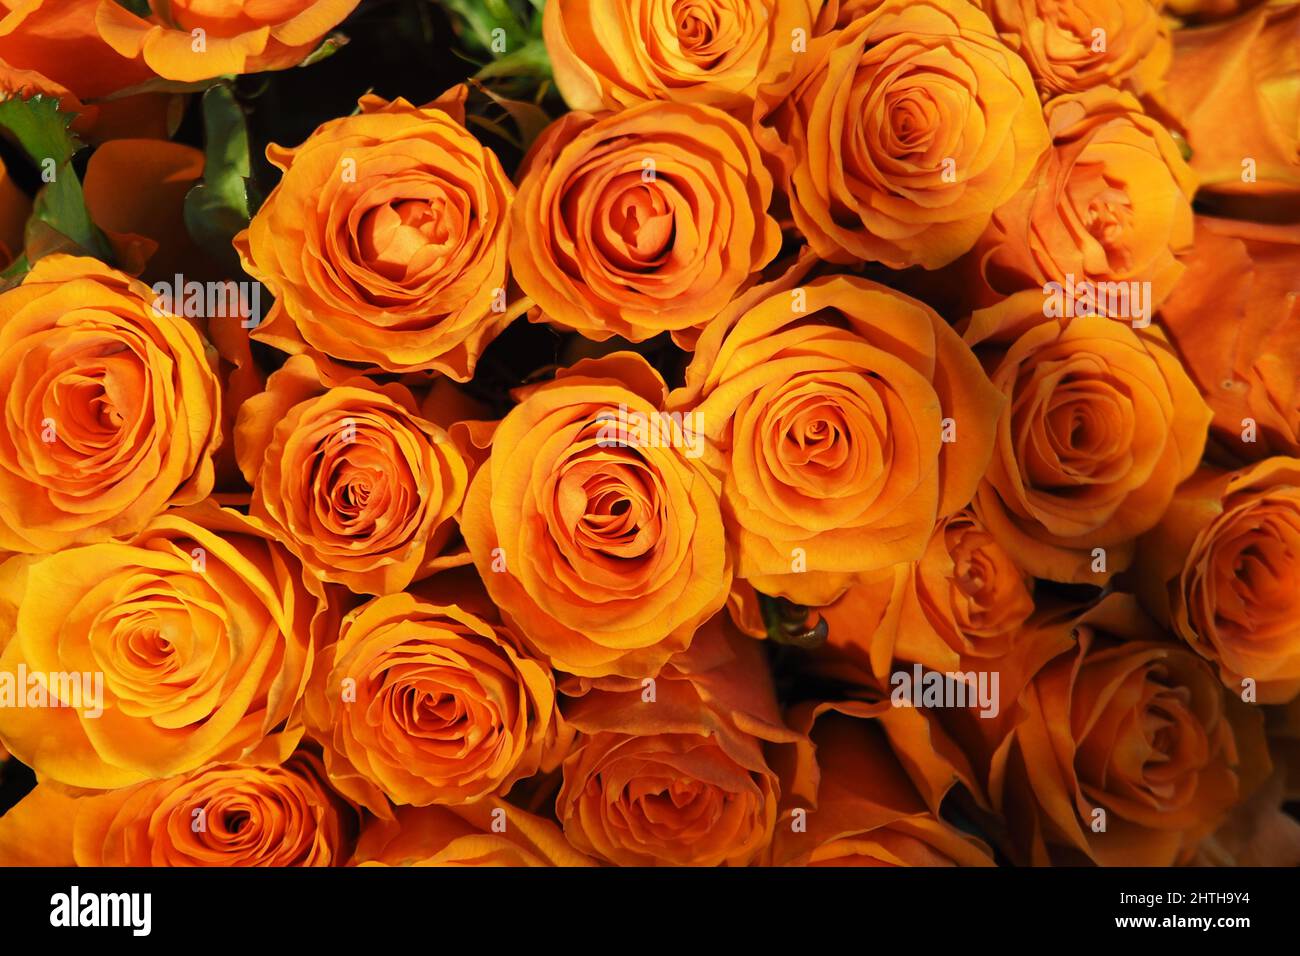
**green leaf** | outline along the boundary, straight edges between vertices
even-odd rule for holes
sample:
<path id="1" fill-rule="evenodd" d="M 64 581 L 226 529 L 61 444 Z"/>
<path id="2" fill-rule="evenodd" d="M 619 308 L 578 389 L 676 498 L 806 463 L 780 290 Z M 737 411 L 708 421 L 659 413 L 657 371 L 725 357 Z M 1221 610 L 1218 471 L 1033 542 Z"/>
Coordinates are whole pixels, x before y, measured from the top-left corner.
<path id="1" fill-rule="evenodd" d="M 147 18 L 152 15 L 149 0 L 115 0 L 118 4 L 130 12 L 142 18 Z"/>
<path id="2" fill-rule="evenodd" d="M 230 85 L 220 83 L 207 91 L 202 100 L 205 131 L 205 165 L 203 182 L 192 188 L 186 197 L 184 211 L 187 230 L 196 243 L 227 265 L 237 261 L 230 240 L 248 224 L 251 214 L 249 179 L 251 170 L 248 133 L 244 114 Z"/>
<path id="3" fill-rule="evenodd" d="M 298 67 L 307 67 L 320 62 L 330 57 L 349 42 L 348 37 L 341 33 L 335 31 L 324 38 L 312 53 L 299 63 Z"/>
<path id="4" fill-rule="evenodd" d="M 544 42 L 538 39 L 528 41 L 506 54 L 488 63 L 475 74 L 475 79 L 481 80 L 511 77 L 529 77 L 539 79 L 549 78 L 551 74 L 551 65 Z"/>
<path id="5" fill-rule="evenodd" d="M 527 43 L 530 35 L 534 35 L 533 20 L 540 22 L 540 13 L 532 17 L 527 15 L 528 4 L 521 3 L 517 0 L 441 0 L 441 5 L 449 12 L 454 30 L 474 52 L 494 56 L 517 49 Z M 494 42 L 499 38 L 504 39 L 506 50 L 494 49 Z M 495 30 L 502 30 L 501 34 L 494 36 Z"/>
<path id="6" fill-rule="evenodd" d="M 50 252 L 66 252 L 93 256 L 111 262 L 112 250 L 107 239 L 94 224 L 86 207 L 81 183 L 73 166 L 73 157 L 83 145 L 69 127 L 76 114 L 61 111 L 58 99 L 42 95 L 25 98 L 14 96 L 0 101 L 0 126 L 13 136 L 39 170 L 43 185 L 34 199 L 32 213 L 25 230 L 24 253 L 6 273 L 7 278 L 21 262 L 29 265 Z"/>
<path id="7" fill-rule="evenodd" d="M 12 134 L 27 153 L 39 165 L 47 158 L 52 158 L 58 164 L 66 163 L 83 144 L 69 128 L 76 114 L 62 111 L 58 99 L 42 94 L 25 99 L 16 95 L 0 101 L 0 124 Z"/>

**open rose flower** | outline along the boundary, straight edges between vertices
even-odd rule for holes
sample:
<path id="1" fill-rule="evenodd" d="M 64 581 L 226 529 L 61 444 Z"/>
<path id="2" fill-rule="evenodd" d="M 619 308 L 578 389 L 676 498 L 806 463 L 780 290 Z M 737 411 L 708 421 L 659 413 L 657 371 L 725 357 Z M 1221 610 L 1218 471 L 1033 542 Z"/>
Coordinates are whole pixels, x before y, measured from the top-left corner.
<path id="1" fill-rule="evenodd" d="M 122 57 L 143 61 L 155 74 L 166 79 L 190 82 L 231 74 L 253 73 L 296 66 L 314 50 L 324 36 L 354 10 L 360 0 L 286 0 L 274 3 L 262 3 L 252 0 L 172 0 L 157 6 L 146 16 L 140 16 L 114 0 L 101 0 L 95 12 L 95 24 L 102 38 Z"/>
<path id="2" fill-rule="evenodd" d="M 1171 58 L 1170 32 L 1162 20 L 1158 4 L 1145 0 L 983 0 L 979 4 L 988 14 L 1005 42 L 1023 56 L 1044 94 L 1048 97 L 1063 93 L 1075 93 L 1101 85 L 1128 86 L 1140 95 L 1160 87 Z"/>
<path id="3" fill-rule="evenodd" d="M 495 797 L 487 797 L 473 803 L 454 806 L 398 807 L 392 820 L 376 818 L 369 822 L 361 837 L 353 863 L 363 866 L 477 867 L 555 867 L 592 866 L 594 861 L 575 850 L 554 823 Z"/>
<path id="4" fill-rule="evenodd" d="M 994 385 L 1009 398 L 998 425 L 994 454 L 973 503 L 978 517 L 1019 566 L 1035 576 L 1063 582 L 1102 584 L 1131 562 L 1134 539 L 1158 523 L 1180 482 L 1194 473 L 1203 451 L 1211 412 L 1158 328 L 1140 329 L 1098 315 L 1061 321 L 1041 319 L 1041 294 L 1029 291 L 1014 298 L 1023 319 L 1013 327 L 1029 326 L 1006 349 L 989 349 L 985 355 Z"/>
<path id="5" fill-rule="evenodd" d="M 147 286 L 90 258 L 53 255 L 41 259 L 20 286 L 0 294 L 0 389 L 5 419 L 0 429 L 0 551 L 43 552 L 135 533 L 164 506 L 194 503 L 206 496 L 213 486 L 213 456 L 221 442 L 220 388 L 206 344 L 190 322 L 154 308 L 155 296 Z"/>
<path id="6" fill-rule="evenodd" d="M 49 864 L 53 862 L 86 867 L 339 866 L 346 862 L 356 841 L 359 815 L 327 787 L 320 758 L 301 750 L 281 764 L 216 764 L 170 778 L 88 796 L 70 796 L 51 784 L 41 784 L 0 821 L 0 865 Z M 41 860 L 23 858 L 26 844 L 46 848 Z"/>
<path id="7" fill-rule="evenodd" d="M 1254 460 L 1276 454 L 1300 455 L 1300 225 L 1270 225 L 1198 216 L 1195 247 L 1185 261 L 1189 270 L 1160 312 L 1161 321 L 1214 412 L 1213 431 L 1219 445 L 1236 460 Z"/>
<path id="8" fill-rule="evenodd" d="M 1082 314 L 1086 310 L 1146 325 L 1184 271 L 1176 256 L 1189 250 L 1193 237 L 1192 199 L 1197 181 L 1163 124 L 1145 114 L 1132 94 L 1100 86 L 1081 94 L 1057 97 L 1044 107 L 1054 144 L 1027 187 L 994 214 L 990 227 L 975 248 L 985 283 L 998 296 L 1057 283 L 1079 306 L 1056 305 L 1056 315 Z M 1098 283 L 1118 283 L 1125 295 L 1112 307 L 1107 287 Z"/>
<path id="9" fill-rule="evenodd" d="M 518 779 L 557 767 L 571 737 L 558 716 L 554 678 L 547 668 L 523 654 L 509 631 L 455 605 L 431 604 L 407 593 L 376 598 L 345 616 L 337 640 L 321 653 L 308 693 L 307 714 L 310 731 L 323 743 L 329 776 L 338 789 L 379 816 L 391 817 L 388 801 L 398 804 L 466 803 L 506 790 Z"/>
<path id="10" fill-rule="evenodd" d="M 600 360 L 580 362 L 529 393 L 495 429 L 489 458 L 473 479 L 462 519 L 462 532 L 489 593 L 506 619 L 534 650 L 559 669 L 577 674 L 639 676 L 653 674 L 670 655 L 687 647 L 697 627 L 725 604 L 731 579 L 716 488 L 692 451 L 699 441 L 661 413 L 667 392 L 661 378 L 639 355 L 617 353 Z"/>
<path id="11" fill-rule="evenodd" d="M 572 110 L 617 110 L 649 99 L 710 104 L 728 109 L 746 108 L 761 82 L 782 79 L 795 61 L 798 30 L 806 37 L 810 27 L 810 0 L 629 0 L 611 5 L 606 0 L 549 0 L 544 9 L 544 37 L 559 90 Z"/>
<path id="12" fill-rule="evenodd" d="M 244 402 L 235 434 L 241 466 L 254 491 L 250 510 L 275 529 L 278 537 L 322 580 L 344 584 L 358 593 L 383 594 L 401 590 L 413 580 L 457 559 L 438 557 L 457 529 L 453 517 L 461 506 L 468 483 L 468 465 L 442 428 L 420 417 L 414 397 L 402 384 L 378 385 L 359 375 L 329 389 L 309 358 L 296 355 L 268 379 L 266 390 Z"/>
<path id="13" fill-rule="evenodd" d="M 1239 17 L 1206 26 L 1176 31 L 1172 74 L 1178 78 L 1166 90 L 1162 101 L 1186 132 L 1191 151 L 1191 164 L 1203 184 L 1203 197 L 1211 202 L 1246 201 L 1262 215 L 1255 218 L 1274 218 L 1283 203 L 1293 219 L 1300 210 L 1300 78 L 1300 5 L 1293 3 L 1264 4 Z"/>
<path id="14" fill-rule="evenodd" d="M 781 236 L 777 222 L 767 214 L 773 184 L 747 128 L 721 111 L 700 105 L 647 103 L 613 114 L 568 113 L 546 129 L 526 159 L 512 218 L 511 264 L 520 286 L 540 309 L 539 317 L 601 340 L 616 335 L 635 341 L 703 325 L 726 306 L 780 250 Z"/>
<path id="15" fill-rule="evenodd" d="M 283 350 L 395 372 L 435 370 L 466 381 L 482 349 L 510 320 L 505 301 L 508 212 L 515 191 L 496 157 L 464 128 L 464 87 L 423 108 L 399 99 L 390 103 L 373 96 L 362 97 L 359 114 L 325 122 L 297 149 L 269 146 L 268 157 L 285 174 L 235 244 L 247 271 L 267 286 L 277 301 L 253 337 Z"/>
<path id="16" fill-rule="evenodd" d="M 786 748 L 777 763 L 785 797 L 770 856 L 773 865 L 854 867 L 945 866 L 993 867 L 992 853 L 982 841 L 965 834 L 930 811 L 878 722 L 849 715 L 830 702 L 798 705 L 786 715 L 791 728 L 807 736 L 796 748 Z"/>
<path id="17" fill-rule="evenodd" d="M 1001 401 L 969 349 L 937 314 L 916 300 L 865 279 L 829 276 L 755 302 L 743 301 L 707 329 L 699 341 L 683 389 L 673 392 L 672 403 L 703 431 L 704 460 L 722 480 L 724 513 L 737 557 L 737 574 L 765 593 L 780 594 L 802 604 L 828 604 L 859 574 L 920 557 L 937 519 L 968 504 L 988 460 Z"/>
<path id="18" fill-rule="evenodd" d="M 1035 864 L 1092 862 L 1106 866 L 1168 866 L 1191 859 L 1201 838 L 1213 831 L 1231 806 L 1247 796 L 1269 772 L 1261 716 L 1224 691 L 1208 665 L 1189 650 L 1168 640 L 1127 595 L 1112 594 L 1083 616 L 1077 627 L 1077 646 L 1044 666 L 1022 695 L 1023 717 L 997 750 L 992 766 L 991 793 L 1024 862 Z"/>
<path id="19" fill-rule="evenodd" d="M 1197 652 L 1216 664 L 1224 684 L 1234 692 L 1265 703 L 1286 703 L 1300 694 L 1300 514 L 1300 459 L 1278 456 L 1230 473 L 1207 467 L 1182 486 L 1162 522 L 1142 542 L 1137 572 L 1140 592 L 1148 606 Z"/>
<path id="20" fill-rule="evenodd" d="M 104 97 L 148 80 L 154 75 L 147 65 L 117 53 L 100 35 L 95 21 L 102 0 L 0 0 L 0 62 L 15 69 L 34 72 L 85 99 Z"/>
<path id="21" fill-rule="evenodd" d="M 128 543 L 107 543 L 67 549 L 51 556 L 12 558 L 0 579 L 0 603 L 14 607 L 17 631 L 0 657 L 0 668 L 11 682 L 33 674 L 57 706 L 0 708 L 0 735 L 9 749 L 42 777 L 75 787 L 109 789 L 188 772 L 210 762 L 284 758 L 303 734 L 297 711 L 315 652 L 330 626 L 322 590 L 259 521 L 209 503 L 164 512 Z M 45 675 L 67 675 L 56 686 Z"/>
<path id="22" fill-rule="evenodd" d="M 764 757 L 763 743 L 793 743 L 798 737 L 783 725 L 760 646 L 731 629 L 724 614 L 705 624 L 690 651 L 678 657 L 656 678 L 622 689 L 593 687 L 565 711 L 580 735 L 567 761 L 555 810 L 569 840 L 578 850 L 617 865 L 742 866 L 758 861 L 773 837 L 780 794 L 779 781 Z"/>
<path id="23" fill-rule="evenodd" d="M 1025 63 L 1000 41 L 986 15 L 965 0 L 884 0 L 841 29 L 811 41 L 789 80 L 764 87 L 758 99 L 759 143 L 780 170 L 796 225 L 818 255 L 833 262 L 878 261 L 896 269 L 919 264 L 931 270 L 951 262 L 974 245 L 994 209 L 1010 199 L 1025 182 L 1050 142 L 1033 82 Z"/>

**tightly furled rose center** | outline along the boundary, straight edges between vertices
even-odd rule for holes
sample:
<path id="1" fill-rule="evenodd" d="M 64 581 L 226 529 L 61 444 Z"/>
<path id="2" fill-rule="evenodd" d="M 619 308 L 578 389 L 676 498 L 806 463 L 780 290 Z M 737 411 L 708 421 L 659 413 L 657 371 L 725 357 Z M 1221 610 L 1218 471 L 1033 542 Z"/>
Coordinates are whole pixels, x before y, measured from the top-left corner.
<path id="1" fill-rule="evenodd" d="M 468 221 L 473 218 L 473 211 L 467 208 L 461 195 L 443 195 L 424 200 L 406 198 L 378 205 L 361 216 L 356 238 L 360 259 L 389 281 L 401 283 L 426 270 L 435 271 L 446 263 L 447 255 L 463 245 Z"/>

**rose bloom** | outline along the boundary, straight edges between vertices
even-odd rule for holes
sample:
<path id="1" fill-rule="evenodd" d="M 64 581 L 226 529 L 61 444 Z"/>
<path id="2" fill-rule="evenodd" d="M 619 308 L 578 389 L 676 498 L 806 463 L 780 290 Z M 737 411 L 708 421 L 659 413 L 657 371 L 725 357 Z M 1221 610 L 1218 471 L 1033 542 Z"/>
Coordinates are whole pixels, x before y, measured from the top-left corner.
<path id="1" fill-rule="evenodd" d="M 1189 650 L 1168 640 L 1138 609 L 1133 597 L 1114 592 L 1082 617 L 1077 626 L 1077 645 L 1054 659 L 1038 673 L 1021 698 L 1022 716 L 994 755 L 990 789 L 997 810 L 1011 827 L 1011 836 L 1023 861 L 1035 865 L 1090 862 L 1105 866 L 1168 866 L 1187 861 L 1232 806 L 1247 796 L 1269 771 L 1260 715 L 1223 690 L 1209 666 Z"/>
<path id="2" fill-rule="evenodd" d="M 639 342 L 666 330 L 676 332 L 705 325 L 779 252 L 782 237 L 777 222 L 767 214 L 773 184 L 747 129 L 722 111 L 696 104 L 645 103 L 614 114 L 568 113 L 546 129 L 526 158 L 512 217 L 510 260 L 520 287 L 539 306 L 541 318 L 602 341 L 615 334 Z"/>
<path id="3" fill-rule="evenodd" d="M 398 807 L 393 819 L 371 818 L 362 833 L 353 863 L 363 866 L 473 867 L 590 867 L 594 862 L 573 848 L 554 823 L 490 795 L 474 803 L 455 806 Z"/>
<path id="4" fill-rule="evenodd" d="M 464 86 L 424 108 L 399 99 L 389 103 L 371 95 L 360 99 L 360 114 L 325 122 L 297 149 L 269 146 L 267 156 L 285 175 L 235 243 L 247 272 L 266 285 L 277 301 L 252 337 L 291 353 L 309 352 L 321 364 L 333 359 L 397 373 L 430 369 L 467 381 L 482 349 L 512 318 L 505 310 L 507 214 L 515 192 L 499 161 L 464 128 Z"/>
<path id="5" fill-rule="evenodd" d="M 1300 382 L 1296 377 L 1300 356 L 1300 225 L 1276 225 L 1198 217 L 1195 247 L 1184 260 L 1189 269 L 1161 310 L 1160 320 L 1214 412 L 1213 432 L 1219 443 L 1236 460 L 1255 460 L 1277 454 L 1300 455 Z"/>
<path id="6" fill-rule="evenodd" d="M 532 389 L 495 429 L 489 458 L 474 477 L 461 521 L 463 535 L 488 591 L 509 624 L 533 650 L 561 670 L 580 675 L 652 675 L 670 655 L 687 647 L 699 625 L 724 605 L 732 581 L 716 487 L 689 451 L 686 437 L 660 414 L 667 392 L 661 378 L 638 354 L 617 353 L 600 360 L 585 360 L 558 372 L 554 381 Z"/>
<path id="7" fill-rule="evenodd" d="M 1129 86 L 1140 95 L 1162 85 L 1171 56 L 1170 31 L 1163 22 L 1158 4 L 1146 0 L 982 0 L 977 4 L 986 11 L 1005 42 L 1023 56 L 1045 96 L 1080 92 L 1100 85 Z"/>
<path id="8" fill-rule="evenodd" d="M 1216 664 L 1224 684 L 1240 695 L 1250 687 L 1262 703 L 1287 703 L 1300 693 L 1300 558 L 1300 459 L 1276 456 L 1231 473 L 1207 466 L 1182 486 L 1161 523 L 1141 541 L 1137 577 L 1144 602 L 1198 653 Z"/>
<path id="9" fill-rule="evenodd" d="M 40 784 L 0 820 L 0 865 L 53 865 L 93 867 L 336 866 L 346 863 L 356 839 L 359 815 L 327 787 L 319 758 L 306 751 L 298 751 L 281 764 L 215 764 L 177 776 L 102 793 L 73 797 L 47 782 Z"/>
<path id="10" fill-rule="evenodd" d="M 746 109 L 760 83 L 785 77 L 796 58 L 796 30 L 806 36 L 811 25 L 810 0 L 631 0 L 611 5 L 605 0 L 549 0 L 543 11 L 543 34 L 558 88 L 571 109 L 584 111 L 617 110 L 648 100 L 667 100 L 714 105 L 726 109 Z"/>
<path id="11" fill-rule="evenodd" d="M 885 679 L 895 658 L 920 663 L 932 671 L 951 672 L 979 668 L 1011 651 L 1033 610 L 1032 579 L 1022 572 L 970 509 L 964 509 L 938 522 L 921 558 L 897 564 L 868 576 L 852 587 L 834 604 L 819 611 L 828 624 L 828 639 L 832 646 L 852 648 L 866 654 L 875 677 Z"/>
<path id="12" fill-rule="evenodd" d="M 48 685 L 50 697 L 71 693 L 61 706 L 0 708 L 0 737 L 15 756 L 43 778 L 76 787 L 108 789 L 187 772 L 211 762 L 264 758 L 279 762 L 303 734 L 296 712 L 317 646 L 331 627 L 321 585 L 308 576 L 262 522 L 209 502 L 161 514 L 131 541 L 70 548 L 49 556 L 12 558 L 0 572 L 0 604 L 15 615 L 15 632 L 0 658 L 0 668 L 16 681 L 20 666 L 30 675 L 80 674 L 80 691 Z"/>
<path id="13" fill-rule="evenodd" d="M 235 434 L 239 460 L 246 479 L 254 488 L 250 510 L 277 530 L 277 537 L 299 556 L 310 572 L 327 581 L 344 584 L 357 593 L 388 594 L 456 559 L 438 557 L 457 530 L 452 516 L 460 509 L 468 483 L 468 465 L 442 428 L 422 418 L 410 390 L 399 384 L 379 385 L 360 375 L 330 387 L 323 383 L 315 366 L 306 356 L 294 356 L 267 380 L 266 390 L 244 402 Z"/>
<path id="14" fill-rule="evenodd" d="M 938 315 L 920 302 L 864 278 L 826 277 L 757 300 L 743 299 L 701 336 L 683 387 L 672 395 L 672 408 L 686 411 L 704 429 L 704 461 L 721 478 L 724 514 L 737 555 L 737 574 L 763 593 L 785 596 L 800 604 L 828 604 L 860 574 L 921 557 L 937 520 L 968 503 L 988 461 L 1001 401 L 969 349 Z"/>
<path id="15" fill-rule="evenodd" d="M 379 816 L 390 817 L 389 799 L 398 804 L 466 803 L 507 790 L 516 780 L 556 768 L 572 736 L 558 716 L 554 678 L 548 669 L 524 654 L 508 630 L 456 605 L 433 604 L 405 592 L 371 600 L 344 617 L 337 641 L 326 648 L 317 662 L 306 701 L 309 730 L 323 743 L 330 779 L 340 791 Z"/>
<path id="16" fill-rule="evenodd" d="M 968 250 L 989 222 L 990 213 L 1022 187 L 1050 142 L 1026 63 L 999 41 L 986 15 L 964 0 L 885 0 L 842 29 L 811 41 L 789 80 L 763 88 L 756 111 L 758 141 L 780 172 L 796 225 L 820 257 L 839 264 L 873 259 L 893 268 L 943 266 Z"/>
<path id="17" fill-rule="evenodd" d="M 1060 96 L 1045 106 L 1054 145 L 1026 188 L 994 214 L 992 223 L 975 248 L 984 280 L 996 294 L 1004 295 L 1053 282 L 1077 286 L 1082 282 L 1149 283 L 1152 308 L 1164 300 L 1185 269 L 1174 257 L 1189 250 L 1193 239 L 1192 199 L 1197 180 L 1180 155 L 1177 145 L 1161 123 L 1143 113 L 1138 102 L 1129 94 L 1103 86 L 1077 95 Z M 1097 312 L 1107 311 L 1099 295 Z"/>
<path id="18" fill-rule="evenodd" d="M 856 707 L 827 702 L 797 705 L 786 716 L 791 728 L 807 736 L 794 748 L 788 748 L 777 762 L 786 796 L 769 858 L 774 865 L 853 867 L 947 866 L 994 866 L 990 849 L 981 841 L 954 828 L 929 809 L 877 721 L 853 716 Z"/>
<path id="19" fill-rule="evenodd" d="M 566 762 L 555 811 L 571 844 L 580 851 L 619 866 L 742 866 L 757 862 L 773 837 L 780 794 L 779 781 L 764 757 L 763 743 L 791 743 L 797 738 L 782 723 L 762 647 L 732 629 L 725 615 L 718 615 L 702 628 L 690 650 L 676 658 L 653 680 L 593 687 L 566 709 L 566 716 L 581 734 Z"/>
<path id="20" fill-rule="evenodd" d="M 213 486 L 212 457 L 220 443 L 220 388 L 204 341 L 188 321 L 153 309 L 154 295 L 147 286 L 90 258 L 53 255 L 42 258 L 19 286 L 0 294 L 0 387 L 6 422 L 0 430 L 0 551 L 45 552 L 134 533 L 166 506 L 192 503 L 205 497 Z"/>
<path id="21" fill-rule="evenodd" d="M 1278 219 L 1284 203 L 1293 216 L 1300 211 L 1300 81 L 1300 4 L 1265 4 L 1226 22 L 1177 31 L 1171 75 L 1179 78 L 1164 94 L 1165 105 L 1185 131 L 1191 150 L 1191 165 L 1201 180 L 1203 195 L 1211 200 L 1254 199 L 1259 215 L 1246 218 Z"/>
<path id="22" fill-rule="evenodd" d="M 1139 330 L 1101 316 L 1083 316 L 1064 321 L 1041 319 L 1042 295 L 1031 290 L 1010 301 L 1022 319 L 1010 328 L 1027 328 L 1006 348 L 980 349 L 994 383 L 1009 399 L 998 424 L 994 454 L 973 502 L 976 514 L 1019 567 L 1036 576 L 1062 582 L 1102 584 L 1131 562 L 1134 539 L 1160 521 L 1177 485 L 1195 471 L 1203 451 L 1211 412 L 1158 327 Z"/>
<path id="23" fill-rule="evenodd" d="M 103 97 L 149 80 L 154 74 L 145 63 L 120 55 L 100 35 L 96 23 L 101 0 L 0 0 L 0 60 L 9 67 L 35 72 L 74 93 L 82 100 Z"/>
<path id="24" fill-rule="evenodd" d="M 101 0 L 95 13 L 95 24 L 102 38 L 121 56 L 141 61 L 164 79 L 192 82 L 230 74 L 253 73 L 296 66 L 314 50 L 325 35 L 353 11 L 360 0 L 283 0 L 273 3 L 260 3 L 250 0 L 171 0 L 147 17 L 140 17 L 115 0 Z"/>

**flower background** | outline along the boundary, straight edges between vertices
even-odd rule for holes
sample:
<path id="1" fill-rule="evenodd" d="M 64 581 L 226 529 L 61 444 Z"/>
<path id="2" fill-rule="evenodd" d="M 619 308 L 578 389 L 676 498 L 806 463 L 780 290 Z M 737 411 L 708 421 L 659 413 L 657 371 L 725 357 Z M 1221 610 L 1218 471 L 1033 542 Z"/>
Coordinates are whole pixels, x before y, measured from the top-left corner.
<path id="1" fill-rule="evenodd" d="M 83 866 L 695 866 L 1294 865 L 1300 862 L 1296 747 L 1300 715 L 1300 3 L 1121 0 L 296 0 L 0 2 L 0 865 Z"/>

